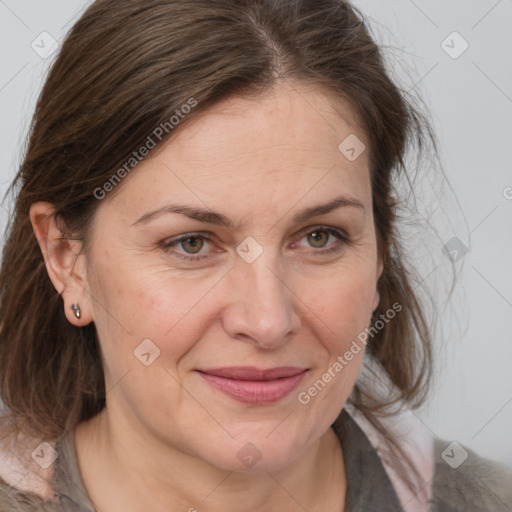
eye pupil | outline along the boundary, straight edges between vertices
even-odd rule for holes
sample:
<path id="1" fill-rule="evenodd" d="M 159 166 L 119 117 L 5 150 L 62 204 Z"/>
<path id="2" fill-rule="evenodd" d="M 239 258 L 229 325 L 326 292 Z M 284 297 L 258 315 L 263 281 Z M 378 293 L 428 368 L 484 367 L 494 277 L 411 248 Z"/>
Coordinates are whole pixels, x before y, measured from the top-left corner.
<path id="1" fill-rule="evenodd" d="M 190 253 L 194 254 L 200 251 L 204 243 L 203 239 L 200 237 L 188 237 L 182 241 L 182 245 L 186 252 L 190 252 Z M 188 251 L 186 245 L 188 244 L 192 247 L 192 251 Z"/>
<path id="2" fill-rule="evenodd" d="M 308 236 L 308 238 L 311 237 L 310 242 L 312 239 L 313 243 L 312 246 L 319 247 L 323 247 L 327 241 L 329 236 L 329 235 L 326 231 L 318 230 L 317 231 L 311 232 Z M 321 244 L 316 245 L 318 241 Z M 321 239 L 324 238 L 324 240 Z"/>

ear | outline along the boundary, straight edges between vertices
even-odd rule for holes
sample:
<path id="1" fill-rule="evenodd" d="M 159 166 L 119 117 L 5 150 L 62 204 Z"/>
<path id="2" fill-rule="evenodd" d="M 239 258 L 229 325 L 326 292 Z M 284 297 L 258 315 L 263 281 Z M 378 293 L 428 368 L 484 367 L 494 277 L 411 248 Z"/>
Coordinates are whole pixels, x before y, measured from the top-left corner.
<path id="1" fill-rule="evenodd" d="M 90 304 L 86 271 L 86 256 L 81 254 L 82 242 L 78 240 L 71 240 L 63 239 L 64 234 L 60 229 L 57 223 L 54 206 L 47 202 L 36 202 L 30 206 L 30 219 L 43 256 L 48 274 L 56 290 L 63 297 L 66 319 L 75 326 L 84 326 L 93 321 Z M 80 318 L 75 317 L 75 312 L 70 306 L 76 303 L 80 306 Z"/>
<path id="2" fill-rule="evenodd" d="M 379 256 L 377 266 L 377 284 L 382 274 L 384 266 L 382 259 Z M 379 304 L 380 300 L 380 295 L 376 286 L 375 294 L 374 297 L 373 310 L 374 312 L 377 308 Z"/>

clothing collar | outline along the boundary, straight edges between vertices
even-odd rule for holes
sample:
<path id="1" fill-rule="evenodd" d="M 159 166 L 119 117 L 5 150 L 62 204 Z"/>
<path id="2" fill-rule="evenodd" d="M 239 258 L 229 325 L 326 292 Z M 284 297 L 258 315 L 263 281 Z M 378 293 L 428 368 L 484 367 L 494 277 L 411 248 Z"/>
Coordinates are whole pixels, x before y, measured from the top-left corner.
<path id="1" fill-rule="evenodd" d="M 344 408 L 332 426 L 338 436 L 342 447 L 347 483 L 347 488 L 344 512 L 395 512 L 402 509 L 399 499 L 376 451 L 364 433 L 347 411 Z"/>

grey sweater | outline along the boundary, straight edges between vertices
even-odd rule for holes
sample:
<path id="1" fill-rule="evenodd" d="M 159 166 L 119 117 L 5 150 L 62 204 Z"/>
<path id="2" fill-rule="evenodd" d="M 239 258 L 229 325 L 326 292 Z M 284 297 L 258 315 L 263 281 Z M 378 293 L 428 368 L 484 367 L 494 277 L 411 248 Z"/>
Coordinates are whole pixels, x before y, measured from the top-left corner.
<path id="1" fill-rule="evenodd" d="M 434 439 L 435 472 L 433 481 L 428 483 L 432 488 L 431 512 L 512 512 L 512 468 L 483 458 L 468 449 L 468 458 L 456 469 L 452 469 L 440 455 L 449 443 Z M 403 510 L 392 483 L 378 454 L 363 431 L 344 409 L 332 427 L 338 436 L 342 445 L 347 481 L 347 488 L 345 512 L 395 512 Z M 44 500 L 28 492 L 21 491 L 0 479 L 0 512 L 57 512 L 97 512 L 85 488 L 80 475 L 74 443 L 74 433 L 71 432 L 59 439 L 55 447 L 58 454 L 50 482 L 56 498 Z M 406 512 L 415 511 L 409 507 Z"/>

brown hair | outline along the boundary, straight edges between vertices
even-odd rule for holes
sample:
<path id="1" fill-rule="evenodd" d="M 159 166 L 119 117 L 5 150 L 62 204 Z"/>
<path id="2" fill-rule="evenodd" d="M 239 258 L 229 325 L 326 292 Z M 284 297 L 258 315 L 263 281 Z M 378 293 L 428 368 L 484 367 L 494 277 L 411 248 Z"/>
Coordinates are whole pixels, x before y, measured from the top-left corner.
<path id="1" fill-rule="evenodd" d="M 197 105 L 163 141 L 208 106 L 233 95 L 257 95 L 272 86 L 279 76 L 319 85 L 339 97 L 350 100 L 369 139 L 370 167 L 378 250 L 385 266 L 378 284 L 381 300 L 374 321 L 398 302 L 404 309 L 368 341 L 367 353 L 379 363 L 400 392 L 394 400 L 403 400 L 413 408 L 425 400 L 432 372 L 431 335 L 403 258 L 396 224 L 397 198 L 392 185 L 396 177 L 411 179 L 403 159 L 409 147 L 418 153 L 433 136 L 425 117 L 389 77 L 382 54 L 360 12 L 345 0 L 97 0 L 88 8 L 69 33 L 50 72 L 36 106 L 25 157 L 10 190 L 17 188 L 13 215 L 7 233 L 0 276 L 0 392 L 16 430 L 34 433 L 45 438 L 54 438 L 81 421 L 94 417 L 105 405 L 105 388 L 99 346 L 94 324 L 76 328 L 65 319 L 62 300 L 50 281 L 29 217 L 30 204 L 43 200 L 54 204 L 57 218 L 69 236 L 83 240 L 85 252 L 92 221 L 99 202 L 95 195 L 156 129 L 193 97 Z M 386 405 L 373 392 L 372 382 L 358 381 L 349 400 L 389 439 L 399 453 L 404 453 L 377 419 Z"/>

